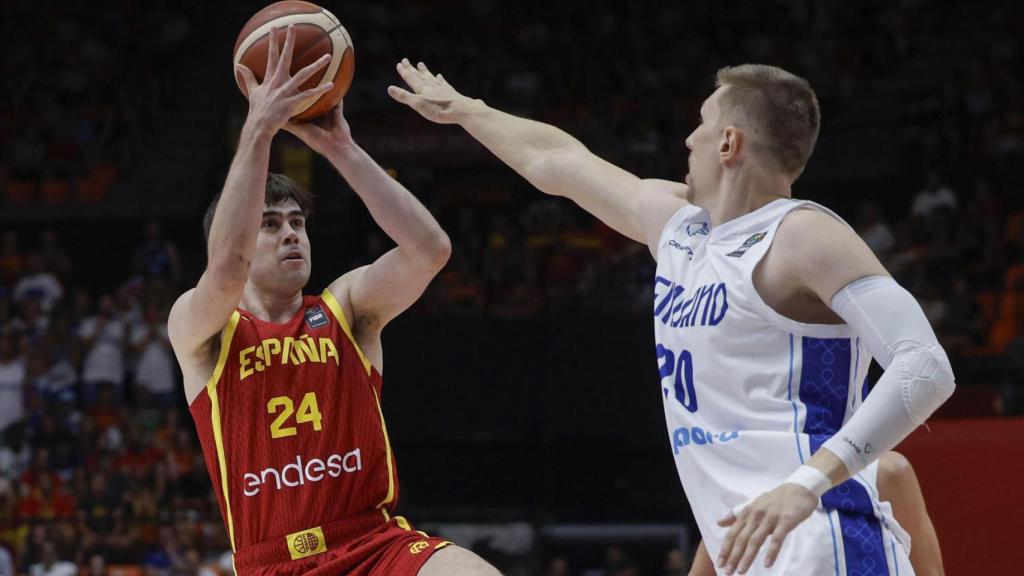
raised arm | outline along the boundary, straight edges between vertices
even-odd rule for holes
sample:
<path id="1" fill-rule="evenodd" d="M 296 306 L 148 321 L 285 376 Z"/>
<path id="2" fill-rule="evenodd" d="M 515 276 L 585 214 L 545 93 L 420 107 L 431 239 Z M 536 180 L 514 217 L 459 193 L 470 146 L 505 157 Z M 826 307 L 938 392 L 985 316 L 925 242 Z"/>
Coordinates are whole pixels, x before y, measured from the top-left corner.
<path id="1" fill-rule="evenodd" d="M 429 120 L 439 123 L 458 124 L 499 158 L 544 193 L 569 198 L 613 229 L 634 240 L 648 245 L 656 253 L 655 245 L 665 224 L 678 209 L 685 205 L 686 185 L 660 180 L 644 180 L 596 156 L 575 138 L 554 126 L 514 116 L 487 106 L 482 100 L 468 98 L 460 94 L 440 75 L 433 75 L 422 62 L 416 68 L 404 59 L 396 68 L 412 92 L 391 85 L 388 93 L 396 100 L 409 106 Z"/>
<path id="2" fill-rule="evenodd" d="M 451 250 L 449 237 L 429 212 L 410 191 L 386 172 L 362 149 L 355 143 L 343 114 L 343 106 L 342 103 L 318 124 L 291 124 L 285 127 L 330 161 L 364 203 L 376 223 L 397 245 L 374 262 L 345 274 L 330 284 L 328 288 L 352 323 L 354 334 L 363 351 L 379 371 L 382 366 L 382 356 L 379 344 L 379 334 L 384 325 L 414 303 L 447 261 Z"/>
<path id="3" fill-rule="evenodd" d="M 298 86 L 328 62 L 329 58 L 322 58 L 291 77 L 289 71 L 294 41 L 294 30 L 289 26 L 283 46 L 278 52 L 278 33 L 271 34 L 265 81 L 259 85 L 250 69 L 239 65 L 238 72 L 244 80 L 249 98 L 249 111 L 241 133 L 238 147 L 227 176 L 211 226 L 208 241 L 207 267 L 195 287 L 181 295 L 172 308 L 168 321 L 169 337 L 184 370 L 196 364 L 195 360 L 208 353 L 210 341 L 226 324 L 239 301 L 248 277 L 249 268 L 255 249 L 264 204 L 268 165 L 272 138 L 287 121 L 300 101 L 330 91 L 330 84 L 299 93 Z M 189 401 L 200 391 L 186 385 L 186 395 Z M 186 383 L 196 380 L 186 375 Z"/>

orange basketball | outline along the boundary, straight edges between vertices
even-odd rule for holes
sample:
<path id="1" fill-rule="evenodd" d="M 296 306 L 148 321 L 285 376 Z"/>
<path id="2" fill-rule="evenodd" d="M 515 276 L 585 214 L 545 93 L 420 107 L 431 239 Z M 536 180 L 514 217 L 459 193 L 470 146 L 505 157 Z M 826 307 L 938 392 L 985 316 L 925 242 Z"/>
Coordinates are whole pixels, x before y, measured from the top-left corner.
<path id="1" fill-rule="evenodd" d="M 243 27 L 236 41 L 234 49 L 234 62 L 243 64 L 251 70 L 258 81 L 262 82 L 265 74 L 270 31 L 274 28 L 281 28 L 278 38 L 278 48 L 282 49 L 284 38 L 283 29 L 294 24 L 294 48 L 290 71 L 293 75 L 325 54 L 331 54 L 330 63 L 300 86 L 300 92 L 333 81 L 335 86 L 328 92 L 316 98 L 311 98 L 299 103 L 292 120 L 301 122 L 317 118 L 335 107 L 350 87 L 354 72 L 354 52 L 351 39 L 339 20 L 330 12 L 312 3 L 296 0 L 285 0 L 270 5 L 257 12 Z M 246 95 L 246 86 L 240 74 L 235 72 L 235 80 L 242 92 Z"/>

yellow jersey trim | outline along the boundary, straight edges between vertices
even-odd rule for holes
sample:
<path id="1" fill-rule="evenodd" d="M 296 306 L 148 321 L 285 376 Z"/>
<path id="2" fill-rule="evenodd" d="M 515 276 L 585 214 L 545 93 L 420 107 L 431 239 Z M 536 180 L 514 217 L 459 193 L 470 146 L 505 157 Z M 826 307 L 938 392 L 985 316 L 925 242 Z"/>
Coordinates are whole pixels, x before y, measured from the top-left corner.
<path id="1" fill-rule="evenodd" d="M 411 526 L 406 518 L 402 516 L 396 516 L 394 517 L 399 527 L 407 531 L 411 531 L 412 530 Z"/>
<path id="2" fill-rule="evenodd" d="M 383 433 L 386 446 L 386 457 L 388 476 L 388 491 L 384 500 L 376 506 L 382 508 L 393 501 L 394 497 L 394 479 L 392 455 L 392 451 L 380 402 L 376 389 L 371 386 L 372 390 L 380 418 Z"/>
<path id="3" fill-rule="evenodd" d="M 313 528 L 299 531 L 285 536 L 291 559 L 296 560 L 323 553 L 327 551 L 326 541 L 321 527 L 318 526 Z"/>
<path id="4" fill-rule="evenodd" d="M 226 462 L 218 394 L 216 387 L 225 367 L 236 327 L 240 317 L 239 311 L 235 310 L 222 333 L 221 347 L 218 361 L 207 385 L 207 390 L 211 403 L 211 420 L 218 460 L 222 491 L 224 498 L 229 536 L 233 552 L 236 548 L 228 485 L 228 472 Z"/>
<path id="5" fill-rule="evenodd" d="M 324 301 L 341 326 L 342 329 L 354 347 L 368 375 L 371 373 L 371 363 L 365 355 L 354 338 L 351 328 L 338 302 L 329 289 L 325 289 L 321 296 Z"/>

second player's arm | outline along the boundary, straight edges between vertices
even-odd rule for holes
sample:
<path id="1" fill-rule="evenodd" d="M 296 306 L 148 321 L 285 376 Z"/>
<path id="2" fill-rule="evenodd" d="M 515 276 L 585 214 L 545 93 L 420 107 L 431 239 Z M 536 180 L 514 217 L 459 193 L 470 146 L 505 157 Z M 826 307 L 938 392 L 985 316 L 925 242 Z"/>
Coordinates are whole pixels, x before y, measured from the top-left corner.
<path id="1" fill-rule="evenodd" d="M 426 118 L 436 122 L 458 124 L 499 158 L 544 193 L 568 198 L 623 235 L 653 248 L 664 226 L 674 213 L 685 204 L 685 184 L 660 180 L 643 180 L 595 155 L 578 140 L 557 127 L 512 115 L 487 106 L 483 101 L 462 96 L 439 75 L 435 76 L 421 63 L 418 68 L 405 61 L 398 64 L 398 71 L 414 93 L 392 86 L 388 92 L 397 100 L 410 106 Z"/>

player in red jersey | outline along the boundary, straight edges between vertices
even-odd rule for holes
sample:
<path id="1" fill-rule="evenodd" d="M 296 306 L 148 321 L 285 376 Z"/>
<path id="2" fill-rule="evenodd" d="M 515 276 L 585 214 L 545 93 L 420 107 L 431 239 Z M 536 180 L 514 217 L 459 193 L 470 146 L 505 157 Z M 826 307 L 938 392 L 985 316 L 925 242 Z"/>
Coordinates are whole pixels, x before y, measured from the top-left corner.
<path id="1" fill-rule="evenodd" d="M 279 53 L 277 35 L 272 33 L 265 81 L 259 85 L 249 69 L 239 68 L 247 84 L 251 106 L 223 189 L 206 216 L 208 264 L 197 285 L 177 299 L 168 321 L 169 335 L 183 372 L 186 393 L 241 575 L 315 574 L 387 575 L 498 574 L 495 569 L 471 552 L 414 530 L 404 518 L 392 515 L 398 494 L 397 473 L 380 405 L 382 353 L 381 327 L 413 303 L 448 259 L 450 248 L 448 237 L 425 208 L 354 143 L 340 107 L 320 125 L 288 125 L 295 103 L 329 89 L 329 85 L 300 93 L 298 86 L 327 63 L 320 61 L 289 77 L 294 35 L 290 28 Z M 318 296 L 302 296 L 310 274 L 310 246 L 304 223 L 311 208 L 311 196 L 290 179 L 268 173 L 271 140 L 280 129 L 288 129 L 331 162 L 359 195 L 377 223 L 398 245 L 371 264 L 343 274 Z"/>

